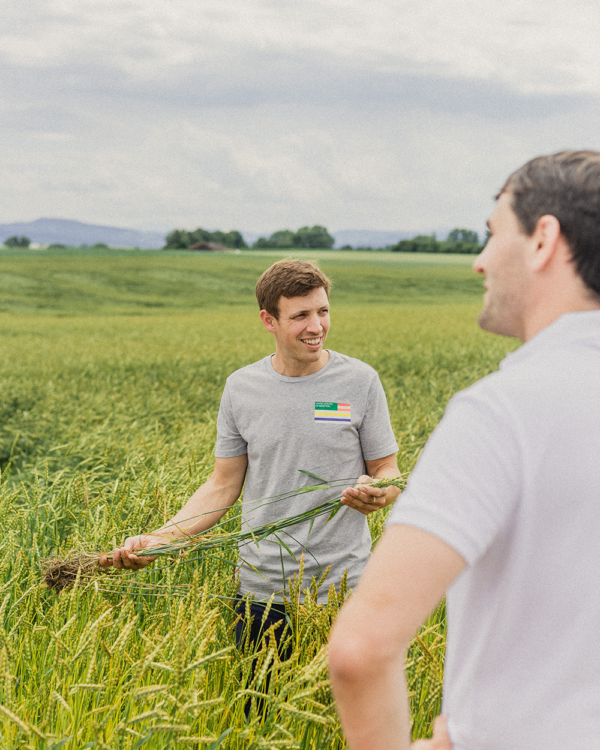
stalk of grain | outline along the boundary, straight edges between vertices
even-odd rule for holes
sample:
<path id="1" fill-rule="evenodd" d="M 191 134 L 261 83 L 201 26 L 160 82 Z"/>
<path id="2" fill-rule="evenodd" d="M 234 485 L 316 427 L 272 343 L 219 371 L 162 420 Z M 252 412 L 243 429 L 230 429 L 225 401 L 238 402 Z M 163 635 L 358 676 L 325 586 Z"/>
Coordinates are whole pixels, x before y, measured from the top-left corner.
<path id="1" fill-rule="evenodd" d="M 189 562 L 217 550 L 238 549 L 249 543 L 258 543 L 290 527 L 327 515 L 329 521 L 344 506 L 339 498 L 320 504 L 301 513 L 278 519 L 258 527 L 228 531 L 224 530 L 225 521 L 218 522 L 211 531 L 194 536 L 188 536 L 170 541 L 158 546 L 136 552 L 139 557 L 148 556 L 170 556 L 183 554 L 182 561 Z M 96 574 L 107 572 L 99 564 L 99 555 L 85 552 L 72 552 L 65 558 L 52 558 L 43 562 L 43 579 L 47 586 L 59 593 L 74 584 L 78 578 L 84 581 L 90 581 Z M 328 482 L 321 479 L 321 483 L 257 501 L 254 505 L 253 512 L 258 508 L 273 504 L 284 499 L 320 490 L 340 487 L 348 485 L 348 479 L 339 479 Z M 379 488 L 394 486 L 403 488 L 405 483 L 403 475 L 398 477 L 373 479 L 368 486 Z M 169 584 L 169 594 L 173 589 Z"/>

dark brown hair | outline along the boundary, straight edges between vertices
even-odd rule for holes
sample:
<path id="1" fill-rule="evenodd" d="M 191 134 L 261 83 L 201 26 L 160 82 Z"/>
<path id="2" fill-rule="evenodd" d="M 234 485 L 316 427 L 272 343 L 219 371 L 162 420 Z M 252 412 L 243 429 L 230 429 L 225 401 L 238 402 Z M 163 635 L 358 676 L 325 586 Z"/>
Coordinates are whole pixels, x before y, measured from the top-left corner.
<path id="1" fill-rule="evenodd" d="M 275 263 L 262 274 L 256 285 L 256 296 L 260 308 L 265 310 L 274 317 L 278 319 L 278 301 L 281 296 L 288 298 L 308 295 L 313 289 L 324 288 L 328 297 L 331 286 L 331 282 L 316 265 L 308 261 L 289 259 L 285 259 Z"/>
<path id="2" fill-rule="evenodd" d="M 569 245 L 577 273 L 596 296 L 600 297 L 600 153 L 593 151 L 565 151 L 551 155 L 538 157 L 528 162 L 508 178 L 499 195 L 506 192 L 512 195 L 512 208 L 526 234 L 530 236 L 534 231 L 540 216 L 553 215 L 558 219 L 562 233 Z"/>

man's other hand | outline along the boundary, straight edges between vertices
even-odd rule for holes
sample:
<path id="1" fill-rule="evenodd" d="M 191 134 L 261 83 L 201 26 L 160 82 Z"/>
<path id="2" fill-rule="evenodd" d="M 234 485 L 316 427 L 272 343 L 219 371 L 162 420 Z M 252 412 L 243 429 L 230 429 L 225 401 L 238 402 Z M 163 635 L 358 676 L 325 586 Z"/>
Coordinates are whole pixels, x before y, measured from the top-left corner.
<path id="1" fill-rule="evenodd" d="M 438 716 L 434 721 L 433 728 L 433 738 L 425 740 L 419 740 L 411 745 L 411 750 L 452 750 L 452 745 L 447 728 L 446 717 L 442 716 Z"/>
<path id="2" fill-rule="evenodd" d="M 99 559 L 99 564 L 103 567 L 113 567 L 117 569 L 125 569 L 137 571 L 145 567 L 155 560 L 157 556 L 147 556 L 139 557 L 134 552 L 164 544 L 168 540 L 164 537 L 159 535 L 145 534 L 136 536 L 127 538 L 122 546 L 115 549 L 109 554 L 102 554 Z"/>
<path id="3" fill-rule="evenodd" d="M 391 488 L 378 488 L 365 485 L 373 480 L 368 475 L 362 475 L 359 479 L 355 487 L 348 487 L 343 491 L 341 501 L 348 506 L 353 508 L 366 515 L 380 509 L 393 501 L 394 498 L 388 498 L 388 492 Z"/>

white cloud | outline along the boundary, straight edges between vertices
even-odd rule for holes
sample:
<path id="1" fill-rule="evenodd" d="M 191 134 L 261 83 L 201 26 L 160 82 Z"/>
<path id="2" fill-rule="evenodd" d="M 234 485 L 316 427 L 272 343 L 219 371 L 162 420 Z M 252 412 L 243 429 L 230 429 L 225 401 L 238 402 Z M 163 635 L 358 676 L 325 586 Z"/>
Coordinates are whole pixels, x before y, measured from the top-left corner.
<path id="1" fill-rule="evenodd" d="M 600 92 L 597 45 L 600 29 L 600 13 L 594 0 L 546 0 L 524 4 L 519 0 L 482 3 L 471 0 L 429 0 L 428 4 L 418 0 L 372 0 L 368 4 L 354 0 L 306 0 L 302 3 L 285 0 L 231 0 L 225 5 L 219 0 L 170 0 L 12 0 L 0 34 L 1 58 L 17 67 L 41 67 L 69 65 L 85 59 L 119 71 L 136 80 L 174 79 L 189 67 L 205 64 L 231 69 L 241 52 L 246 55 L 294 55 L 307 52 L 351 68 L 362 67 L 386 73 L 410 72 L 499 81 L 525 92 Z"/>

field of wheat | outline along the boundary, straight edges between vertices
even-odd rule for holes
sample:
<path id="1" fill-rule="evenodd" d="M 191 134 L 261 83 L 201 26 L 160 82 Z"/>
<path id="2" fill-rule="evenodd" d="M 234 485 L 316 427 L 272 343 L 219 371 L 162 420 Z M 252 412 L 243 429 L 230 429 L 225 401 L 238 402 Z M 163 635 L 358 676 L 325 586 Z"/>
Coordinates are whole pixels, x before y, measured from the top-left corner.
<path id="1" fill-rule="evenodd" d="M 47 256 L 17 253 L 0 257 L 0 693 L 0 748 L 131 750 L 167 748 L 342 748 L 344 744 L 327 680 L 325 647 L 330 626 L 347 592 L 342 587 L 330 592 L 328 606 L 317 606 L 309 581 L 295 581 L 288 610 L 294 654 L 281 662 L 270 640 L 264 643 L 251 673 L 252 655 L 234 647 L 235 557 L 229 552 L 197 560 L 163 558 L 139 574 L 115 572 L 81 580 L 58 596 L 41 584 L 43 560 L 79 550 L 95 553 L 112 548 L 127 535 L 160 526 L 211 473 L 219 397 L 228 373 L 273 351 L 272 339 L 261 327 L 252 295 L 256 278 L 275 258 L 251 253 L 219 258 L 170 253 L 66 253 Z M 365 360 L 378 370 L 388 398 L 402 473 L 409 472 L 451 395 L 493 369 L 514 343 L 479 332 L 476 323 L 482 285 L 462 260 L 441 265 L 375 254 L 371 257 L 322 254 L 322 268 L 333 277 L 331 348 Z M 440 704 L 445 634 L 443 604 L 413 642 L 407 661 L 415 737 L 426 736 Z M 375 540 L 383 531 L 384 513 L 369 517 Z M 237 510 L 234 506 L 227 521 L 235 529 Z M 252 700 L 249 717 L 243 709 Z"/>

